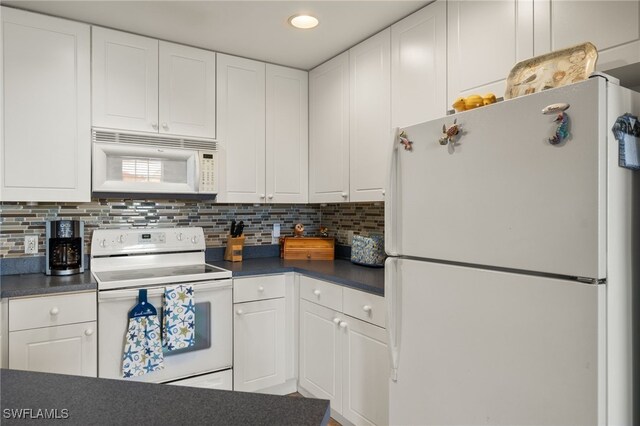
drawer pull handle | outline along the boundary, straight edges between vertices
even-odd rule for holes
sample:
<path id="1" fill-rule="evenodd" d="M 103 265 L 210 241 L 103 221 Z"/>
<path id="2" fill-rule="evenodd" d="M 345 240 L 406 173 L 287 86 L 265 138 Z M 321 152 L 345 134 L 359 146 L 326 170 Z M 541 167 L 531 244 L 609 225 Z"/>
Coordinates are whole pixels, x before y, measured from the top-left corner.
<path id="1" fill-rule="evenodd" d="M 315 296 L 319 296 L 321 293 L 321 291 L 316 289 L 316 290 L 313 291 L 313 293 Z"/>
<path id="2" fill-rule="evenodd" d="M 91 328 L 90 328 L 86 330 L 85 329 L 84 334 L 87 336 L 91 336 L 94 332 L 95 331 Z"/>
<path id="3" fill-rule="evenodd" d="M 57 315 L 58 315 L 59 311 L 60 310 L 56 307 L 53 307 L 50 311 L 50 315 L 54 316 Z"/>
<path id="4" fill-rule="evenodd" d="M 264 290 L 265 290 L 263 286 L 259 286 L 258 289 L 259 292 L 264 292 Z"/>
<path id="5" fill-rule="evenodd" d="M 236 312 L 237 315 L 241 315 L 243 314 L 243 310 L 242 309 L 238 309 Z"/>
<path id="6" fill-rule="evenodd" d="M 339 325 L 341 323 L 341 319 L 336 317 L 336 318 L 333 319 L 333 322 L 337 325 Z"/>
<path id="7" fill-rule="evenodd" d="M 345 328 L 349 325 L 346 322 L 342 321 L 341 321 L 339 325 L 340 327 L 344 329 Z"/>
<path id="8" fill-rule="evenodd" d="M 362 309 L 366 312 L 369 313 L 372 311 L 372 307 L 368 305 L 364 305 Z"/>

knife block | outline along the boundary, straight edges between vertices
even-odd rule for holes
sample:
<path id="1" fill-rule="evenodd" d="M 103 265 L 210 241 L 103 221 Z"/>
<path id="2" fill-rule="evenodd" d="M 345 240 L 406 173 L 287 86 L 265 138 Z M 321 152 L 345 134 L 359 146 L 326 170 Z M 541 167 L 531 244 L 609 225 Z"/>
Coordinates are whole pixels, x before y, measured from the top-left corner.
<path id="1" fill-rule="evenodd" d="M 230 234 L 227 239 L 227 243 L 224 256 L 224 260 L 234 262 L 238 262 L 243 260 L 242 257 L 244 243 L 245 239 L 244 235 L 237 237 L 232 237 Z"/>

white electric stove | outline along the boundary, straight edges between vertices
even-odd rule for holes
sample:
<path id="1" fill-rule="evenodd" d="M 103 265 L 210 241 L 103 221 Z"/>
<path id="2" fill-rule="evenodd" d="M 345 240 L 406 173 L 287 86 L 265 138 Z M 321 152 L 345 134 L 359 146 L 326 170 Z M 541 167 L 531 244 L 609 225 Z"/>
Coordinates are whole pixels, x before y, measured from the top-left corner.
<path id="1" fill-rule="evenodd" d="M 164 353 L 164 369 L 126 380 L 179 384 L 231 390 L 232 386 L 232 292 L 231 272 L 205 263 L 205 242 L 203 230 L 199 227 L 181 228 L 130 229 L 97 230 L 93 233 L 91 247 L 91 271 L 98 284 L 98 325 L 99 377 L 122 379 L 122 354 L 129 310 L 136 304 L 139 290 L 146 289 L 149 301 L 161 315 L 165 287 L 179 283 L 193 285 L 196 311 L 196 345 L 189 348 Z"/>

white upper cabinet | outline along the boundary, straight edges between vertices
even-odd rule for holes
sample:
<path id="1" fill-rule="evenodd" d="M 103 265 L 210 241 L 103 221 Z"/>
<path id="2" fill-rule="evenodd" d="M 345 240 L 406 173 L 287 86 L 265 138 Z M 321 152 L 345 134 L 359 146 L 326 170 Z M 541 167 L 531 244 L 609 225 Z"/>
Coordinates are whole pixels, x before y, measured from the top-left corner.
<path id="1" fill-rule="evenodd" d="M 536 0 L 534 4 L 535 18 L 535 54 L 538 55 L 590 41 L 598 48 L 599 56 L 596 68 L 604 71 L 633 63 L 640 62 L 640 0 L 611 1 L 597 0 L 592 1 Z"/>
<path id="2" fill-rule="evenodd" d="M 2 120 L 4 127 L 0 143 L 1 160 L 0 189 L 1 201 L 58 201 L 81 202 L 90 201 L 90 27 L 84 24 L 2 7 L 2 52 L 1 58 L 3 99 Z"/>
<path id="3" fill-rule="evenodd" d="M 349 201 L 349 52 L 345 52 L 309 72 L 309 150 L 310 154 L 309 175 L 309 202 L 338 202 Z"/>
<path id="4" fill-rule="evenodd" d="M 390 29 L 386 29 L 349 50 L 350 88 L 349 116 L 350 130 L 349 144 L 350 148 L 349 163 L 350 201 L 383 201 L 384 189 L 392 141 L 391 134 L 391 111 L 390 88 L 391 84 L 390 47 Z"/>
<path id="5" fill-rule="evenodd" d="M 267 202 L 278 203 L 306 203 L 308 199 L 308 72 L 274 65 L 266 64 L 266 186 Z"/>
<path id="6" fill-rule="evenodd" d="M 221 54 L 217 54 L 217 113 L 218 137 L 221 153 L 220 168 L 220 191 L 217 199 L 222 202 L 255 203 L 266 202 L 265 182 L 265 64 L 257 61 Z"/>
<path id="7" fill-rule="evenodd" d="M 393 127 L 403 127 L 437 118 L 445 115 L 448 108 L 447 93 L 447 62 L 446 0 L 438 0 L 395 24 L 391 28 L 391 121 Z"/>
<path id="8" fill-rule="evenodd" d="M 93 125 L 99 127 L 214 139 L 215 135 L 215 52 L 159 41 L 154 39 L 93 26 L 92 76 L 93 98 Z"/>
<path id="9" fill-rule="evenodd" d="M 215 95 L 215 87 L 216 57 L 214 52 L 161 41 L 159 45 L 159 115 L 160 133 L 176 134 L 195 137 L 215 138 L 215 110 L 216 106 Z"/>
<path id="10" fill-rule="evenodd" d="M 92 100 L 93 126 L 100 127 L 148 132 L 158 132 L 158 41 L 154 39 L 98 27 L 92 27 Z"/>
<path id="11" fill-rule="evenodd" d="M 457 97 L 472 94 L 483 95 L 491 91 L 498 97 L 503 97 L 506 85 L 505 81 L 512 67 L 518 62 L 533 56 L 533 0 L 473 1 L 453 0 L 447 2 L 448 10 L 448 105 L 450 106 Z"/>

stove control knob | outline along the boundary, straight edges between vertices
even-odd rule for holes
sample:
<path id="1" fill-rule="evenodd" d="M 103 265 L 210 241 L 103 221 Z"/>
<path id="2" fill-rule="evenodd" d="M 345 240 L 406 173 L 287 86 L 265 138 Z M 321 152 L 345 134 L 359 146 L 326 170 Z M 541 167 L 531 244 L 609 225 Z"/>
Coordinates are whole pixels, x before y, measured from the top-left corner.
<path id="1" fill-rule="evenodd" d="M 176 236 L 178 241 L 182 241 L 183 239 L 183 235 L 182 233 L 178 233 Z"/>
<path id="2" fill-rule="evenodd" d="M 193 244 L 197 244 L 198 242 L 198 238 L 197 236 L 193 236 L 191 239 L 191 241 Z"/>
<path id="3" fill-rule="evenodd" d="M 123 243 L 126 241 L 126 235 L 124 234 L 120 234 L 117 240 L 117 241 L 122 244 Z"/>
<path id="4" fill-rule="evenodd" d="M 99 244 L 101 246 L 99 247 L 106 248 L 107 246 L 107 241 L 106 239 L 102 239 Z"/>

